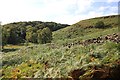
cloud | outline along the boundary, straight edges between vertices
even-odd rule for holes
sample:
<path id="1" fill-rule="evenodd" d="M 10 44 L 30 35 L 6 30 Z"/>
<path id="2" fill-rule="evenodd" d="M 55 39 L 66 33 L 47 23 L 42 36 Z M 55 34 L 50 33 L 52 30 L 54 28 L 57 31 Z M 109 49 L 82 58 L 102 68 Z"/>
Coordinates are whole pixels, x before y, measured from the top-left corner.
<path id="1" fill-rule="evenodd" d="M 4 24 L 12 22 L 25 21 L 53 21 L 61 23 L 65 23 L 72 24 L 79 21 L 80 20 L 93 17 L 105 15 L 112 13 L 116 14 L 115 13 L 117 9 L 113 6 L 111 9 L 109 8 L 112 6 L 105 6 L 107 5 L 97 7 L 93 5 L 97 1 L 93 0 L 0 0 L 0 11 L 1 9 L 0 17 L 0 21 Z M 110 9 L 109 11 L 108 13 L 105 13 L 106 8 L 107 9 Z M 107 2 L 111 2 L 114 0 L 107 0 Z"/>
<path id="2" fill-rule="evenodd" d="M 115 2 L 119 2 L 119 0 L 107 0 L 108 3 Z"/>
<path id="3" fill-rule="evenodd" d="M 61 14 L 65 14 L 66 12 L 65 7 L 66 9 L 65 2 L 64 5 L 55 0 L 51 0 L 51 3 L 50 0 L 43 0 L 40 2 L 37 0 L 33 1 L 35 0 L 29 0 L 31 1 L 27 0 L 1 0 L 0 3 L 0 8 L 1 12 L 0 16 L 0 20 L 4 23 L 15 21 L 24 20 L 45 20 L 49 17 L 52 17 L 54 15 L 56 16 Z M 42 2 L 44 5 L 41 6 Z M 34 2 L 34 4 L 30 4 L 33 2 Z M 34 6 L 37 5 L 39 6 Z"/>
<path id="4" fill-rule="evenodd" d="M 119 0 L 94 0 L 94 2 L 105 2 L 110 3 L 115 2 L 119 2 Z"/>

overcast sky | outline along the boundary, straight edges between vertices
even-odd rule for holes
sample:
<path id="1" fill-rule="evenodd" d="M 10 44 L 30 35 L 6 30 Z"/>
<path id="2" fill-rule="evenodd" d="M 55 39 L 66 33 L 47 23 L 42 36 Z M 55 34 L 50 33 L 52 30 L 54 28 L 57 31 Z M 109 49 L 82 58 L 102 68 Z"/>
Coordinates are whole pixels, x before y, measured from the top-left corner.
<path id="1" fill-rule="evenodd" d="M 86 0 L 0 0 L 0 20 L 2 23 L 3 24 L 14 22 L 23 21 L 52 21 L 60 23 L 72 24 L 84 19 L 86 19 L 96 17 L 108 15 L 113 15 L 118 14 L 118 2 L 119 0 Z"/>

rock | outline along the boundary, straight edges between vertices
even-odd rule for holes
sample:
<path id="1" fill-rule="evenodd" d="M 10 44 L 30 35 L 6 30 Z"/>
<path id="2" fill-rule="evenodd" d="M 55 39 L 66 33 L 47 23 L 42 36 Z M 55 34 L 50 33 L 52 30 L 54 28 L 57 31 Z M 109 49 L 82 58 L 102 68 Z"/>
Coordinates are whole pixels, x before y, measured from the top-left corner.
<path id="1" fill-rule="evenodd" d="M 72 77 L 73 80 L 79 80 L 79 76 L 83 75 L 86 71 L 82 69 L 78 69 L 71 71 L 67 74 Z"/>

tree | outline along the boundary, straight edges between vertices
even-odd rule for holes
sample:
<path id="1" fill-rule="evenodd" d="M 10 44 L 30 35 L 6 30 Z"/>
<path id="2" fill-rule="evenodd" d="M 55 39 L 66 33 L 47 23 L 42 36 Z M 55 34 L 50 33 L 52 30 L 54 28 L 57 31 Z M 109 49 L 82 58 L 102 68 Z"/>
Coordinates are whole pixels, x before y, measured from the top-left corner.
<path id="1" fill-rule="evenodd" d="M 37 43 L 37 34 L 34 32 L 33 32 L 31 40 L 32 43 Z"/>
<path id="2" fill-rule="evenodd" d="M 37 31 L 37 42 L 41 44 L 42 42 L 43 44 L 42 39 L 42 30 L 41 29 Z"/>
<path id="3" fill-rule="evenodd" d="M 96 28 L 104 28 L 105 26 L 104 22 L 100 21 L 98 21 L 95 25 Z"/>
<path id="4" fill-rule="evenodd" d="M 52 38 L 52 34 L 51 30 L 47 27 L 42 30 L 42 35 L 43 43 L 47 43 L 51 42 Z"/>
<path id="5" fill-rule="evenodd" d="M 38 43 L 42 43 L 43 44 L 51 42 L 52 38 L 52 31 L 47 27 L 41 30 L 38 30 L 37 33 L 37 38 L 38 40 L 37 39 Z"/>
<path id="6" fill-rule="evenodd" d="M 36 31 L 35 28 L 31 27 L 33 26 L 28 26 L 26 32 L 26 38 L 27 42 L 29 42 L 36 43 L 37 41 L 37 34 L 34 32 Z"/>
<path id="7" fill-rule="evenodd" d="M 9 37 L 7 43 L 10 44 L 16 44 L 20 43 L 21 39 L 18 33 L 18 31 L 17 26 L 9 25 L 5 26 L 3 26 L 4 29 L 6 29 L 2 31 L 5 32 L 3 31 L 7 30 L 7 32 L 9 35 Z"/>
<path id="8" fill-rule="evenodd" d="M 10 38 L 9 29 L 6 29 L 2 27 L 2 49 L 3 51 L 4 47 L 8 42 L 9 36 Z"/>

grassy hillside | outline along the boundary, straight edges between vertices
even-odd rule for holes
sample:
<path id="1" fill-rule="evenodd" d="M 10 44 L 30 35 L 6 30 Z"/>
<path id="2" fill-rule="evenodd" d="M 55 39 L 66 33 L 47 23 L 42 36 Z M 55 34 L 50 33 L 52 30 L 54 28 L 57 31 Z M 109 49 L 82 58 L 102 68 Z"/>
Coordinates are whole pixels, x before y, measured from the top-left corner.
<path id="1" fill-rule="evenodd" d="M 99 35 L 99 32 L 105 31 L 107 29 L 108 30 L 108 28 L 104 29 L 100 29 L 94 28 L 96 23 L 99 21 L 103 21 L 106 26 L 111 28 L 109 29 L 110 31 L 112 27 L 114 30 L 116 28 L 117 30 L 118 26 L 118 15 L 114 15 L 112 16 L 108 16 L 95 18 L 86 20 L 83 20 L 77 23 L 65 28 L 60 30 L 53 33 L 53 36 L 55 41 L 60 40 L 71 39 L 79 37 L 82 37 L 90 34 L 92 34 L 90 33 L 95 34 L 97 31 Z M 110 32 L 111 34 L 111 31 Z"/>
<path id="2" fill-rule="evenodd" d="M 107 16 L 105 17 L 95 18 L 81 21 L 77 23 L 63 29 L 53 32 L 53 39 L 52 43 L 42 44 L 31 44 L 28 46 L 22 45 L 24 46 L 17 46 L 15 51 L 8 52 L 4 52 L 2 56 L 2 64 L 0 64 L 4 67 L 0 70 L 1 73 L 2 71 L 2 78 L 19 78 L 17 79 L 24 78 L 68 78 L 73 79 L 75 80 L 79 78 L 82 80 L 86 80 L 105 79 L 109 79 L 111 78 L 116 80 L 119 79 L 118 73 L 119 75 L 120 71 L 120 41 L 118 29 L 117 16 Z M 106 25 L 110 25 L 112 26 L 103 29 L 99 29 L 94 27 L 94 26 L 97 21 L 103 21 Z M 7 49 L 10 46 L 6 46 Z M 15 50 L 15 45 L 14 48 Z"/>

